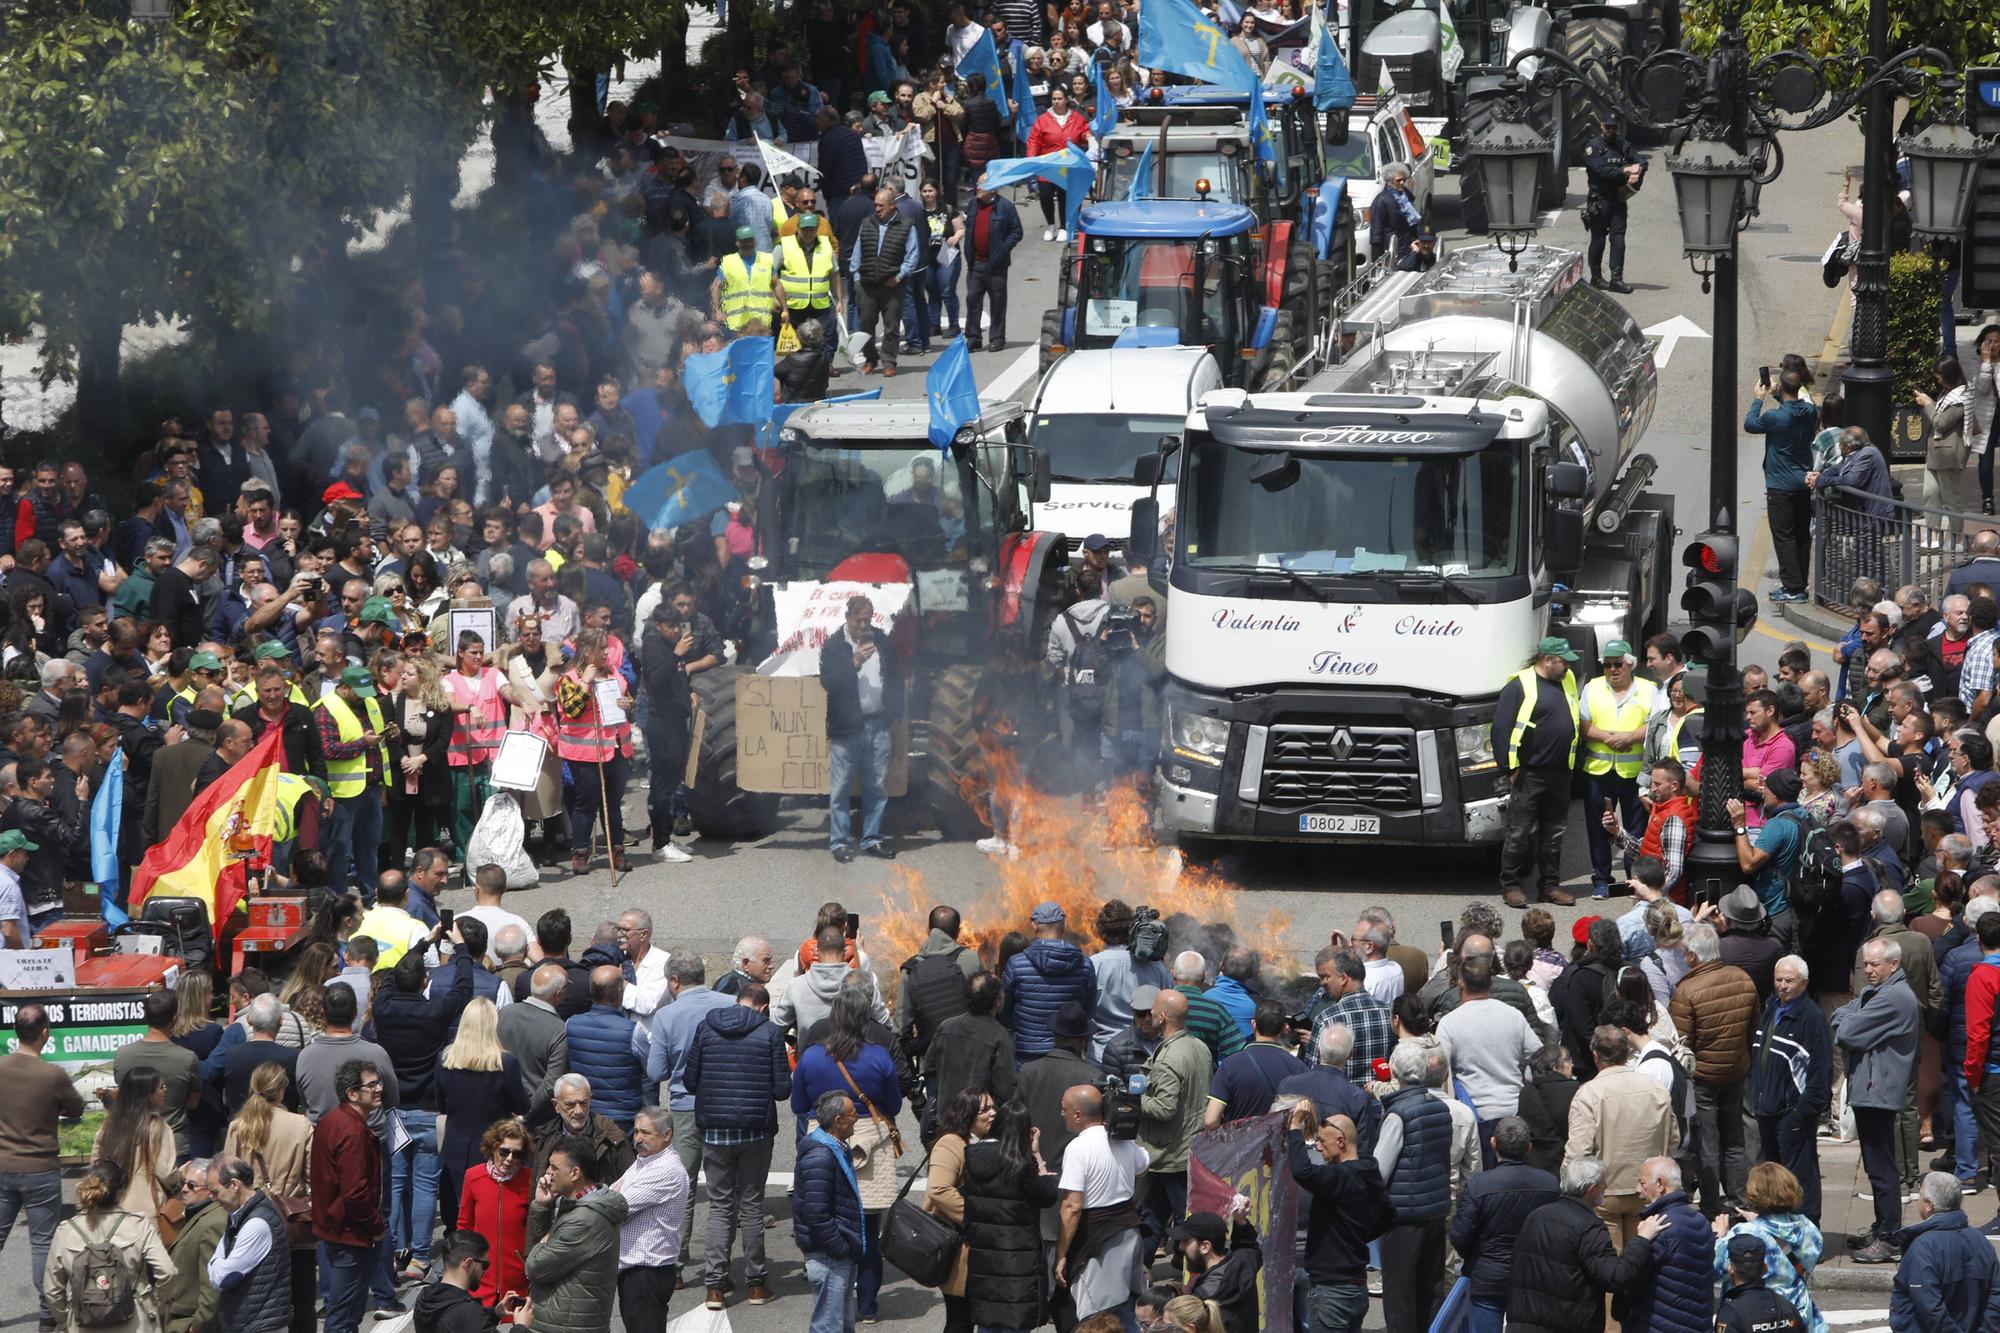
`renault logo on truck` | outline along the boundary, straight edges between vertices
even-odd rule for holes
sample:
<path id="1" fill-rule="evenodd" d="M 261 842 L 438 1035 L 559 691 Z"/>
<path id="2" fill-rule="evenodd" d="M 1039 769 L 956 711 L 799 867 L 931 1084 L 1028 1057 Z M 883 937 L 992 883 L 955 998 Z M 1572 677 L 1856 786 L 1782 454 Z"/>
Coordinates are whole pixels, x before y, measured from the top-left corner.
<path id="1" fill-rule="evenodd" d="M 1344 726 L 1332 732 L 1329 744 L 1329 751 L 1335 762 L 1344 762 L 1352 753 L 1354 746 L 1351 734 Z"/>

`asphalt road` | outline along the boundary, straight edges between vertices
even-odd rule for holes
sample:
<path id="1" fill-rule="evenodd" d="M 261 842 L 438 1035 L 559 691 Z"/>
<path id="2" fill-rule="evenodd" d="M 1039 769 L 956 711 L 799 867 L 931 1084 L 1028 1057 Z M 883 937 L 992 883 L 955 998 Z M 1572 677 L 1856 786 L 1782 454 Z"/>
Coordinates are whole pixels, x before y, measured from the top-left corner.
<path id="1" fill-rule="evenodd" d="M 688 865 L 658 865 L 642 854 L 620 884 L 603 870 L 577 880 L 559 873 L 549 883 L 510 895 L 509 906 L 529 917 L 560 904 L 577 919 L 580 934 L 634 904 L 654 914 L 657 942 L 674 951 L 697 949 L 719 968 L 741 934 L 767 934 L 783 952 L 807 937 L 817 904 L 833 896 L 862 916 L 862 943 L 888 968 L 929 903 L 953 902 L 982 933 L 1025 928 L 1027 907 L 1054 887 L 1077 902 L 1116 892 L 1223 923 L 1293 968 L 1371 902 L 1388 904 L 1402 919 L 1404 937 L 1428 948 L 1439 919 L 1453 917 L 1468 899 L 1497 900 L 1487 857 L 1345 847 L 1259 849 L 1225 858 L 1215 878 L 1180 879 L 1172 855 L 1129 845 L 1107 851 L 1108 821 L 1070 802 L 1048 802 L 1033 811 L 1040 829 L 1022 860 L 995 864 L 967 843 L 946 843 L 929 834 L 905 840 L 893 866 L 864 860 L 842 867 L 827 856 L 824 810 L 801 803 L 786 810 L 784 828 L 755 844 L 696 843 Z M 1761 194 L 1762 216 L 1743 234 L 1741 349 L 1735 369 L 1739 417 L 1759 367 L 1793 350 L 1817 360 L 1835 311 L 1835 298 L 1820 284 L 1816 262 L 1839 219 L 1833 207 L 1844 166 L 1858 155 L 1859 137 L 1844 123 L 1788 140 L 1785 175 Z M 1681 527 L 1696 532 L 1708 510 L 1710 341 L 1692 336 L 1678 342 L 1662 370 L 1659 403 L 1645 447 L 1661 462 L 1655 485 L 1677 495 Z M 1679 234 L 1662 153 L 1632 210 L 1627 277 L 1638 290 L 1624 302 L 1643 328 L 1685 316 L 1703 333 L 1712 328 L 1711 304 L 1679 256 Z M 1056 246 L 1040 241 L 1039 211 L 1022 198 L 1027 237 L 1013 264 L 1007 351 L 973 356 L 982 391 L 994 398 L 1032 391 L 1035 333 L 1055 291 Z M 781 1222 L 770 1235 L 779 1302 L 764 1308 L 732 1307 L 722 1319 L 706 1315 L 689 1293 L 677 1329 L 771 1333 L 803 1327 L 807 1296 L 780 1189 L 773 1187 Z M 17 1227 L 0 1257 L 0 1329 L 31 1321 L 25 1233 Z M 939 1316 L 935 1294 L 896 1282 L 883 1295 L 884 1323 L 933 1327 Z M 1843 1329 L 1887 1326 L 1884 1296 L 1828 1297 Z M 1737 468 L 1744 530 L 1763 522 L 1757 451 L 1744 449 Z M 1573 174 L 1570 200 L 1541 235 L 1552 244 L 1581 246 L 1581 175 Z M 1767 610 L 1745 648 L 1746 660 L 1770 665 L 1790 635 Z M 1484 244 L 1455 231 L 1455 183 L 1441 181 L 1435 214 L 1448 244 Z M 922 394 L 924 358 L 904 358 L 904 371 L 885 386 L 895 398 Z M 1570 884 L 1589 882 L 1580 828 L 1573 825 L 1564 861 Z M 837 394 L 873 383 L 852 372 L 834 381 Z M 643 825 L 643 792 L 635 787 L 628 810 Z M 790 1151 L 782 1136 L 775 1172 L 789 1173 Z M 467 907 L 470 894 L 454 890 L 444 905 Z M 1557 914 L 1564 926 L 1584 908 Z"/>

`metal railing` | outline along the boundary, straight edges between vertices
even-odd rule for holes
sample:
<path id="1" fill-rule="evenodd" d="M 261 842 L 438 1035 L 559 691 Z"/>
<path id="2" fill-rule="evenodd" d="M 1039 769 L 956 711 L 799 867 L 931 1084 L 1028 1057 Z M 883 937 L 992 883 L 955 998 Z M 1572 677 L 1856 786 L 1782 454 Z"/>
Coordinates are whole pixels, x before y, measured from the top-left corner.
<path id="1" fill-rule="evenodd" d="M 1996 517 L 1940 511 L 1843 486 L 1819 494 L 1815 505 L 1812 549 L 1811 592 L 1820 605 L 1847 611 L 1853 582 L 1864 577 L 1880 581 L 1885 599 L 1898 587 L 1914 583 L 1928 592 L 1934 606 L 1942 596 L 1951 571 L 1966 560 L 1972 533 L 2000 525 Z"/>

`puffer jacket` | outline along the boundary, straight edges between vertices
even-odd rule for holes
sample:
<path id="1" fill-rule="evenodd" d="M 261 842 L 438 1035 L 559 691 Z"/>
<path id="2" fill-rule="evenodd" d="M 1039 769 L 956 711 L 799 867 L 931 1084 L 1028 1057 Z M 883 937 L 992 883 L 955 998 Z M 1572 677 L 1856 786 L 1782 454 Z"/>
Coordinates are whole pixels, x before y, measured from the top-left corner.
<path id="1" fill-rule="evenodd" d="M 610 1325 L 618 1271 L 619 1229 L 628 1217 L 628 1201 L 615 1190 L 601 1187 L 581 1199 L 532 1204 L 529 1219 L 530 1248 L 524 1264 L 534 1305 L 536 1333 L 603 1333 Z"/>
<path id="2" fill-rule="evenodd" d="M 1641 1217 L 1663 1216 L 1668 1228 L 1651 1241 L 1651 1279 L 1638 1284 L 1630 1300 L 1614 1313 L 1624 1327 L 1655 1333 L 1709 1333 L 1714 1327 L 1714 1288 L 1711 1273 L 1714 1236 L 1704 1216 L 1692 1206 L 1685 1191 L 1673 1191 L 1644 1208 Z"/>
<path id="3" fill-rule="evenodd" d="M 1733 1226 L 1713 1243 L 1712 1274 L 1720 1281 L 1728 1281 L 1727 1250 L 1729 1242 L 1738 1235 L 1755 1235 L 1765 1244 L 1765 1286 L 1785 1297 L 1805 1322 L 1808 1333 L 1828 1333 L 1828 1323 L 1812 1298 L 1808 1284 L 1823 1251 L 1824 1239 L 1816 1226 L 1802 1215 L 1766 1213 Z"/>
<path id="4" fill-rule="evenodd" d="M 1095 1009 L 1096 974 L 1080 947 L 1064 939 L 1037 938 L 1010 960 L 1003 975 L 1007 1021 L 1014 1034 L 1016 1058 L 1023 1061 L 1046 1053 L 1053 1044 L 1048 1025 L 1063 1004 L 1075 1000 L 1088 1014 Z"/>
<path id="5" fill-rule="evenodd" d="M 1938 1213 L 1903 1230 L 1899 1239 L 1906 1255 L 1895 1273 L 1889 1325 L 1896 1330 L 1989 1330 L 2000 1328 L 2000 1264 L 1989 1241 L 1980 1232 L 1970 1229 L 1963 1210 Z"/>
<path id="6" fill-rule="evenodd" d="M 1954 1069 L 1963 1065 L 1966 1034 L 1965 996 L 1967 980 L 1984 955 L 1984 949 L 1975 938 L 1958 945 L 1945 955 L 1939 969 L 1944 1021 L 1943 1059 L 1945 1067 Z"/>
<path id="7" fill-rule="evenodd" d="M 449 1032 L 475 994 L 471 955 L 460 953 L 449 963 L 449 987 L 433 983 L 430 994 L 400 992 L 392 985 L 384 986 L 374 998 L 374 1025 L 379 1043 L 389 1056 L 397 1079 L 399 1106 L 403 1109 L 436 1110 L 435 1079 L 438 1058 Z"/>
<path id="8" fill-rule="evenodd" d="M 1475 1175 L 1468 1183 L 1450 1225 L 1451 1247 L 1463 1257 L 1472 1300 L 1490 1306 L 1505 1306 L 1516 1242 L 1528 1215 L 1560 1198 L 1556 1176 L 1521 1161 L 1509 1161 Z"/>
<path id="9" fill-rule="evenodd" d="M 696 1123 L 699 1128 L 756 1128 L 769 1137 L 776 1134 L 778 1126 L 776 1103 L 790 1098 L 792 1075 L 783 1034 L 762 1012 L 741 1004 L 711 1011 L 697 1029 L 683 1071 L 684 1085 L 694 1094 Z"/>
<path id="10" fill-rule="evenodd" d="M 795 1163 L 793 1199 L 793 1236 L 802 1253 L 840 1260 L 859 1258 L 863 1250 L 863 1217 L 860 1198 L 830 1146 L 817 1137 L 808 1135 L 801 1145 Z"/>
<path id="11" fill-rule="evenodd" d="M 999 1142 L 985 1141 L 967 1148 L 960 1186 L 965 1208 L 964 1237 L 967 1249 L 966 1293 L 970 1296 L 972 1321 L 980 1327 L 1035 1328 L 1047 1322 L 1045 1270 L 1039 1222 L 1041 1211 L 1057 1202 L 1057 1177 L 1032 1174 L 1009 1178 L 1002 1170 Z"/>
<path id="12" fill-rule="evenodd" d="M 1645 1283 L 1651 1264 L 1651 1241 L 1635 1236 L 1621 1253 L 1614 1249 L 1604 1222 L 1581 1199 L 1565 1197 L 1539 1208 L 1527 1218 L 1515 1243 L 1506 1309 L 1508 1333 L 1602 1333 L 1605 1323 L 1603 1292 L 1624 1295 Z"/>
<path id="13" fill-rule="evenodd" d="M 1157 1042 L 1147 1037 L 1134 1025 L 1129 1027 L 1106 1043 L 1101 1062 L 1106 1073 L 1127 1082 L 1147 1064 L 1157 1046 Z"/>
<path id="14" fill-rule="evenodd" d="M 1721 962 L 1701 963 L 1688 972 L 1679 985 L 1668 1008 L 1676 1027 L 1694 1055 L 1693 1079 L 1700 1084 L 1719 1085 L 1741 1082 L 1749 1072 L 1749 1039 L 1758 1018 L 1760 1006 L 1755 983 L 1744 970 Z"/>
<path id="15" fill-rule="evenodd" d="M 567 1020 L 569 1070 L 584 1076 L 590 1083 L 592 1113 L 602 1115 L 622 1127 L 628 1127 L 647 1098 L 645 1062 L 634 1043 L 643 1040 L 643 1031 L 621 1008 L 595 1003 L 587 1012 Z"/>

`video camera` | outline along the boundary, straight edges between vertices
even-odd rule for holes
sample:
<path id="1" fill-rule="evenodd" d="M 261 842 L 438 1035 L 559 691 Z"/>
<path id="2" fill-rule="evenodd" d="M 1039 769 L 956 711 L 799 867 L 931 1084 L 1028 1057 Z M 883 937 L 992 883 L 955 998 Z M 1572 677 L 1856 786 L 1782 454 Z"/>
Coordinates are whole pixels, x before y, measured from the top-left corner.
<path id="1" fill-rule="evenodd" d="M 1137 611 L 1129 605 L 1114 604 L 1105 611 L 1100 627 L 1100 638 L 1107 647 L 1115 650 L 1136 647 L 1140 621 Z"/>
<path id="2" fill-rule="evenodd" d="M 1112 1139 L 1129 1141 L 1137 1138 L 1140 1125 L 1140 1100 L 1143 1084 L 1136 1090 L 1129 1088 L 1124 1080 L 1114 1075 L 1108 1077 L 1097 1086 L 1103 1098 L 1103 1115 L 1107 1136 Z"/>

